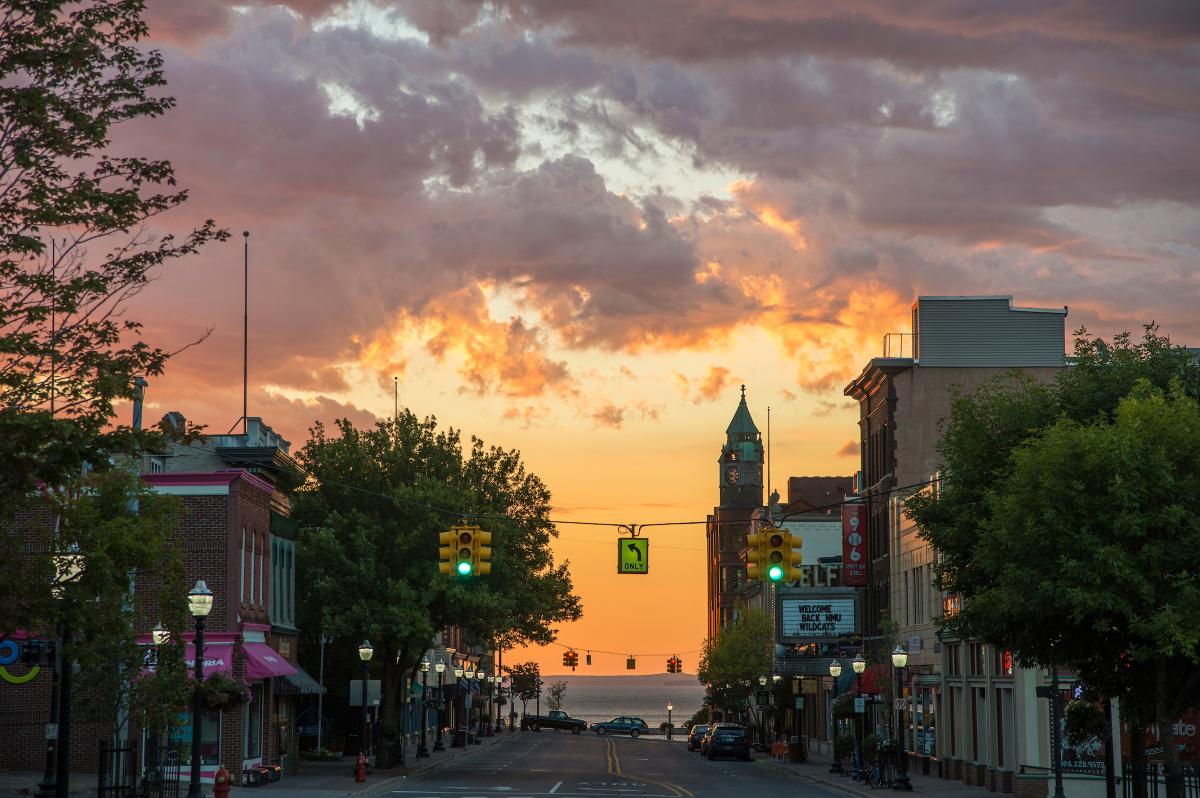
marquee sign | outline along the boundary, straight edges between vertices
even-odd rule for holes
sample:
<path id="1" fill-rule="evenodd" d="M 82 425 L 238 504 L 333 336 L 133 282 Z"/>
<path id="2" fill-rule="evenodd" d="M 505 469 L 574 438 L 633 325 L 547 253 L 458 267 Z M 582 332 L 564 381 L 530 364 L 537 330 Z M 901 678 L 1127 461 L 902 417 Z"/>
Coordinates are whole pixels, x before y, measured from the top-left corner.
<path id="1" fill-rule="evenodd" d="M 853 634 L 857 631 L 856 617 L 856 598 L 852 595 L 819 595 L 802 597 L 783 596 L 779 600 L 779 635 L 781 639 L 791 641 L 809 639 L 834 638 Z"/>

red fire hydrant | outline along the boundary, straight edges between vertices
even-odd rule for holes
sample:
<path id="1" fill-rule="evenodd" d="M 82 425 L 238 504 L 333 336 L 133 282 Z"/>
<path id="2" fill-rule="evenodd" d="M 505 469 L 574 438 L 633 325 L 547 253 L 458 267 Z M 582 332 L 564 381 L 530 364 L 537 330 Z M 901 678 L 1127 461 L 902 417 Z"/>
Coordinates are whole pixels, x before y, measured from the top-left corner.
<path id="1" fill-rule="evenodd" d="M 228 798 L 231 788 L 231 777 L 229 771 L 221 765 L 214 776 L 213 793 L 214 798 Z"/>
<path id="2" fill-rule="evenodd" d="M 360 752 L 356 763 L 355 772 L 355 778 L 356 782 L 366 782 L 367 766 L 367 760 L 364 753 Z"/>

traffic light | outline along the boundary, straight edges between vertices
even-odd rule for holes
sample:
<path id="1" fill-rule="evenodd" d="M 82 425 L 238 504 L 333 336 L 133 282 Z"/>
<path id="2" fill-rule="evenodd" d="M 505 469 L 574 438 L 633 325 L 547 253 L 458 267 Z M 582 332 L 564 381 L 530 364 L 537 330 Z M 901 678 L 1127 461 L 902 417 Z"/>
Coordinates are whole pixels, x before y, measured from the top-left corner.
<path id="1" fill-rule="evenodd" d="M 797 582 L 802 580 L 803 576 L 802 565 L 803 567 L 803 539 L 800 535 L 789 532 L 786 533 L 790 548 L 790 558 L 786 578 L 788 582 Z"/>
<path id="2" fill-rule="evenodd" d="M 766 538 L 764 547 L 766 555 L 762 566 L 766 579 L 771 582 L 781 582 L 787 574 L 791 559 L 791 552 L 790 533 L 782 529 L 776 528 L 770 528 L 763 533 Z"/>
<path id="3" fill-rule="evenodd" d="M 667 669 L 668 673 L 682 673 L 682 662 L 677 656 L 673 656 L 667 660 Z"/>
<path id="4" fill-rule="evenodd" d="M 747 578 L 750 582 L 764 579 L 765 567 L 765 548 L 766 536 L 765 532 L 753 532 L 746 535 L 747 549 Z"/>
<path id="5" fill-rule="evenodd" d="M 456 532 L 453 528 L 449 531 L 439 533 L 439 573 L 448 575 L 452 573 L 453 553 L 453 548 L 456 543 Z"/>
<path id="6" fill-rule="evenodd" d="M 474 538 L 474 562 L 477 575 L 487 575 L 491 574 L 492 540 L 492 533 L 475 527 Z"/>
<path id="7" fill-rule="evenodd" d="M 667 673 L 675 673 L 674 666 L 674 657 L 667 658 Z"/>
<path id="8" fill-rule="evenodd" d="M 563 654 L 563 664 L 575 670 L 579 663 L 579 656 L 577 652 L 573 650 L 569 650 Z"/>
<path id="9" fill-rule="evenodd" d="M 569 651 L 565 651 L 562 656 L 562 663 L 564 667 L 571 667 L 571 656 Z"/>

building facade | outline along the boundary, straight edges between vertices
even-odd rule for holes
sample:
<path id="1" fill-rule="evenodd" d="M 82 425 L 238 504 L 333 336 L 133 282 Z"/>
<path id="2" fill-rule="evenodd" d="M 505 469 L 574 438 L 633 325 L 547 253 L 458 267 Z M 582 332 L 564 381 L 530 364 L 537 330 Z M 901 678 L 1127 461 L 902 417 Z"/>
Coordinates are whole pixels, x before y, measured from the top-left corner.
<path id="1" fill-rule="evenodd" d="M 1015 668 L 1011 656 L 975 641 L 940 639 L 935 619 L 954 610 L 954 598 L 940 593 L 933 584 L 937 565 L 932 551 L 904 513 L 904 499 L 918 490 L 936 490 L 940 428 L 958 392 L 969 393 L 987 380 L 1018 369 L 1040 381 L 1052 381 L 1065 366 L 1065 308 L 1025 308 L 1013 306 L 1011 296 L 919 297 L 912 307 L 913 332 L 886 337 L 884 357 L 872 359 L 843 392 L 859 402 L 863 498 L 868 508 L 868 584 L 863 601 L 865 644 L 869 659 L 886 664 L 883 627 L 894 622 L 898 640 L 910 653 L 904 673 L 907 731 L 904 748 L 914 754 L 918 768 L 934 760 L 944 776 L 1002 789 L 1000 777 L 1024 766 L 1045 767 L 1049 758 L 1047 701 L 1037 701 L 1034 689 L 1046 680 L 1043 673 Z"/>
<path id="2" fill-rule="evenodd" d="M 761 510 L 763 502 L 764 452 L 762 437 L 751 416 L 742 385 L 741 399 L 728 426 L 718 459 L 719 504 L 707 518 L 706 528 L 708 573 L 707 600 L 709 638 L 714 638 L 722 627 L 733 620 L 744 597 L 743 588 L 746 582 L 745 537 L 755 511 Z"/>

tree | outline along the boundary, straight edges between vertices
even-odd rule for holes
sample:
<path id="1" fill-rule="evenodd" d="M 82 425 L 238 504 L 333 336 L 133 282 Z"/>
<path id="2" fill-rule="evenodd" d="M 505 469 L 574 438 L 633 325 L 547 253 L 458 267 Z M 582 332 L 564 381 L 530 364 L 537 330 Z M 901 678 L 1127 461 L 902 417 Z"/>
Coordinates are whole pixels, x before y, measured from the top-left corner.
<path id="1" fill-rule="evenodd" d="M 510 676 L 512 693 L 522 701 L 522 715 L 527 714 L 527 701 L 539 698 L 543 685 L 543 681 L 540 675 L 540 666 L 535 662 L 530 661 L 506 668 Z"/>
<path id="2" fill-rule="evenodd" d="M 147 33 L 141 0 L 9 0 L 0 14 L 0 454 L 0 501 L 7 502 L 42 483 L 59 485 L 77 475 L 83 463 L 105 468 L 114 452 L 127 451 L 136 439 L 127 428 L 111 427 L 114 402 L 134 395 L 134 377 L 160 374 L 170 354 L 136 339 L 140 324 L 123 317 L 125 303 L 147 284 L 156 268 L 227 236 L 210 221 L 181 237 L 152 235 L 146 225 L 186 201 L 187 191 L 177 190 L 170 162 L 110 152 L 110 129 L 121 122 L 162 115 L 175 101 L 156 93 L 165 83 L 160 54 L 139 45 Z"/>
<path id="3" fill-rule="evenodd" d="M 739 712 L 742 703 L 750 694 L 759 677 L 770 674 L 773 663 L 774 630 L 770 617 L 762 611 L 743 609 L 734 622 L 722 628 L 716 637 L 704 640 L 697 675 L 698 681 L 711 687 L 714 705 L 728 712 Z"/>
<path id="4" fill-rule="evenodd" d="M 987 383 L 971 395 L 956 397 L 940 441 L 943 480 L 938 490 L 907 498 L 905 507 L 940 556 L 939 588 L 962 596 L 962 610 L 941 622 L 953 636 L 977 638 L 1012 651 L 1022 664 L 1075 669 L 1085 682 L 1121 699 L 1133 727 L 1154 718 L 1164 736 L 1163 717 L 1197 696 L 1195 619 L 1153 611 L 1148 601 L 1162 600 L 1171 614 L 1189 597 L 1165 599 L 1176 588 L 1189 531 L 1180 517 L 1182 490 L 1194 479 L 1189 422 L 1200 388 L 1200 366 L 1194 354 L 1175 346 L 1148 324 L 1140 343 L 1123 334 L 1111 346 L 1080 331 L 1075 341 L 1076 364 L 1050 386 L 1016 375 Z M 1173 795 L 1178 795 L 1180 780 L 1167 745 Z"/>
<path id="5" fill-rule="evenodd" d="M 553 638 L 551 624 L 580 617 L 579 599 L 572 594 L 568 563 L 555 566 L 550 549 L 549 492 L 536 476 L 526 472 L 517 452 L 487 447 L 476 438 L 464 454 L 457 429 L 439 429 L 434 418 L 419 420 L 406 410 L 399 418 L 362 431 L 346 421 L 339 422 L 333 437 L 318 423 L 298 457 L 309 479 L 297 492 L 292 515 L 301 525 L 297 579 L 308 586 L 299 605 L 303 625 L 343 639 L 345 659 L 353 660 L 352 646 L 365 636 L 377 650 L 371 666 L 383 671 L 382 733 L 386 747 L 398 745 L 402 685 L 439 629 L 457 625 L 472 644 L 547 642 Z M 438 533 L 469 517 L 493 533 L 493 574 L 467 580 L 438 575 Z"/>
<path id="6" fill-rule="evenodd" d="M 189 627 L 181 545 L 176 536 L 179 509 L 176 498 L 150 492 L 128 471 L 116 469 L 84 476 L 65 488 L 48 489 L 24 498 L 7 520 L 12 531 L 29 544 L 20 565 L 19 594 L 5 610 L 15 627 L 63 638 L 63 657 L 80 666 L 80 695 L 86 716 L 113 724 L 121 710 L 131 710 L 147 728 L 161 729 L 173 724 L 189 692 L 183 653 L 183 632 Z M 152 675 L 141 677 L 145 647 L 137 644 L 133 631 L 133 616 L 152 612 L 170 633 L 170 642 L 160 651 L 160 665 Z"/>
<path id="7" fill-rule="evenodd" d="M 549 691 L 548 706 L 550 710 L 562 710 L 565 695 L 568 687 L 568 683 L 564 681 L 560 681 L 550 684 Z"/>

